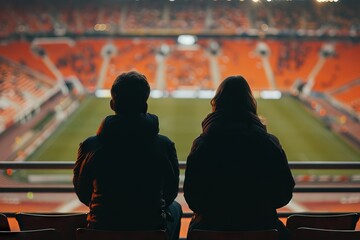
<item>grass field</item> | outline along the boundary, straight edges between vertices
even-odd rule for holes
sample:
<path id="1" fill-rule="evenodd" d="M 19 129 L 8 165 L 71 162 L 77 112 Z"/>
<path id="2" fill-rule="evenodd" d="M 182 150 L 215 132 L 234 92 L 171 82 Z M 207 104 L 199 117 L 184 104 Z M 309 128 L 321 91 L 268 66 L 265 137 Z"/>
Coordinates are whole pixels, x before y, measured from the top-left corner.
<path id="1" fill-rule="evenodd" d="M 329 130 L 317 119 L 312 116 L 297 100 L 290 97 L 285 97 L 280 100 L 258 100 L 259 114 L 264 117 L 268 126 L 268 130 L 279 138 L 287 154 L 289 161 L 356 161 L 360 159 L 360 151 L 347 144 L 338 136 Z M 40 160 L 73 161 L 76 159 L 77 149 L 80 142 L 84 140 L 87 136 L 94 135 L 103 118 L 107 115 L 112 113 L 109 107 L 109 100 L 90 97 L 82 103 L 80 107 L 55 133 L 42 147 L 31 156 L 29 160 Z M 201 133 L 201 121 L 211 110 L 209 100 L 191 99 L 179 99 L 167 98 L 165 99 L 151 99 L 149 102 L 149 112 L 153 113 L 159 116 L 160 122 L 160 132 L 168 136 L 175 142 L 178 153 L 179 160 L 185 160 L 190 149 L 193 139 Z"/>

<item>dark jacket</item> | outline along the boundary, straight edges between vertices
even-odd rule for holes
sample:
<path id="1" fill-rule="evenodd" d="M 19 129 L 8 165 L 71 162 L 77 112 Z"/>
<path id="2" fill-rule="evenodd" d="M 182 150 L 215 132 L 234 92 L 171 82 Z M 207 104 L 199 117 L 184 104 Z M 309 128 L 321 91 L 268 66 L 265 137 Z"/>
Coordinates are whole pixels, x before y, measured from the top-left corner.
<path id="1" fill-rule="evenodd" d="M 293 188 L 295 184 L 289 168 L 286 156 L 277 138 L 267 132 L 265 126 L 258 121 L 254 121 L 246 117 L 224 112 L 216 112 L 209 115 L 203 122 L 203 132 L 198 138 L 194 140 L 192 148 L 187 160 L 184 187 L 184 196 L 189 206 L 198 216 L 198 221 L 202 221 L 208 228 L 239 230 L 250 230 L 270 228 L 274 228 L 278 220 L 276 209 L 286 205 L 291 200 Z"/>
<path id="2" fill-rule="evenodd" d="M 158 134 L 159 130 L 158 118 L 151 114 L 140 114 L 138 115 L 114 115 L 106 117 L 100 127 L 96 136 L 90 137 L 80 144 L 77 161 L 75 165 L 73 181 L 76 193 L 82 203 L 90 207 L 90 211 L 87 219 L 91 226 L 98 228 L 119 230 L 124 229 L 128 230 L 135 229 L 152 229 L 164 226 L 163 210 L 172 203 L 177 196 L 179 180 L 179 172 L 177 156 L 174 143 L 166 137 Z"/>

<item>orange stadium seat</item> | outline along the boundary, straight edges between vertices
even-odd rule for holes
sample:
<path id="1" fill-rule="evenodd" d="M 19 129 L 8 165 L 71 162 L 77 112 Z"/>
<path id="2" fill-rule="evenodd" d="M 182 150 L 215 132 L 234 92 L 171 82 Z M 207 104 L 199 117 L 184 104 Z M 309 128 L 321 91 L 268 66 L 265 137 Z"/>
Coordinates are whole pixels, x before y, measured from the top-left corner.
<path id="1" fill-rule="evenodd" d="M 1 116 L 3 121 L 7 127 L 13 124 L 18 115 L 21 114 L 21 110 L 25 110 L 34 106 L 34 99 L 39 99 L 43 97 L 48 93 L 50 89 L 54 88 L 56 83 L 40 74 L 29 69 L 24 69 L 19 64 L 6 59 L 0 58 L 0 78 L 3 80 L 0 86 L 1 97 L 4 102 L 1 109 L 2 113 Z"/>
<path id="2" fill-rule="evenodd" d="M 271 229 L 269 230 L 247 231 L 221 231 L 199 230 L 195 230 L 191 231 L 188 235 L 187 240 L 277 240 L 278 238 L 278 231 L 275 229 Z"/>
<path id="3" fill-rule="evenodd" d="M 284 40 L 267 40 L 266 43 L 270 49 L 270 54 L 269 59 L 274 75 L 276 82 L 277 87 L 282 90 L 288 90 L 294 83 L 298 78 L 306 82 L 309 75 L 316 64 L 318 60 L 318 53 L 321 46 L 321 42 L 317 41 L 306 41 Z"/>
<path id="4" fill-rule="evenodd" d="M 223 79 L 228 76 L 233 75 L 242 75 L 247 80 L 254 90 L 268 89 L 270 86 L 266 76 L 260 56 L 255 52 L 256 46 L 257 41 L 251 40 L 230 40 L 229 39 L 220 41 L 221 49 L 218 59 L 220 69 L 222 78 Z"/>
<path id="5" fill-rule="evenodd" d="M 358 86 L 354 86 L 350 87 L 347 89 L 338 93 L 333 94 L 334 97 L 341 102 L 349 106 L 355 111 L 360 112 L 360 109 L 357 107 L 360 106 L 360 100 L 359 95 L 360 89 L 360 85 L 356 85 Z"/>
<path id="6" fill-rule="evenodd" d="M 45 49 L 46 53 L 62 74 L 64 78 L 73 76 L 77 77 L 90 92 L 94 90 L 97 84 L 100 69 L 102 65 L 101 49 L 105 45 L 106 41 L 101 39 L 83 39 L 75 41 L 74 46 L 70 46 L 64 43 L 46 44 L 42 44 L 41 47 Z"/>
<path id="7" fill-rule="evenodd" d="M 123 72 L 134 70 L 138 71 L 145 75 L 148 79 L 150 85 L 154 85 L 155 81 L 157 64 L 156 63 L 156 51 L 161 45 L 161 44 L 166 42 L 166 40 L 140 39 L 129 38 L 127 39 L 122 39 L 111 41 L 116 46 L 117 50 L 116 54 L 112 57 L 105 79 L 103 87 L 109 89 L 117 75 Z"/>
<path id="8" fill-rule="evenodd" d="M 166 79 L 167 89 L 176 89 L 189 87 L 205 89 L 213 89 L 214 87 L 211 80 L 210 74 L 209 59 L 206 54 L 205 50 L 200 42 L 198 46 L 193 49 L 176 49 L 176 45 L 173 45 L 173 51 L 169 55 L 166 60 Z"/>
<path id="9" fill-rule="evenodd" d="M 47 67 L 41 59 L 41 58 L 37 56 L 34 52 L 33 54 L 31 43 L 23 41 L 17 41 L 5 44 L 0 44 L 0 56 L 2 56 L 6 57 L 23 65 L 32 69 L 40 72 L 53 79 L 55 79 L 55 76 L 53 74 Z"/>
<path id="10" fill-rule="evenodd" d="M 327 58 L 324 65 L 316 78 L 316 81 L 314 86 L 314 90 L 320 91 L 333 90 L 342 86 L 354 80 L 359 79 L 360 75 L 357 64 L 359 57 L 360 49 L 360 43 L 342 42 L 338 42 L 334 44 L 335 48 L 335 55 Z"/>

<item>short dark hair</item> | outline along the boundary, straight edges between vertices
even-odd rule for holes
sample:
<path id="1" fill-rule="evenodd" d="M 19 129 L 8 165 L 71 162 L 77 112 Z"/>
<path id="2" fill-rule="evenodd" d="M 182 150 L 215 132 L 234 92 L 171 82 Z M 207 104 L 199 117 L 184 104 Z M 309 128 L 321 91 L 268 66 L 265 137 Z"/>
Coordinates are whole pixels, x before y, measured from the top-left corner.
<path id="1" fill-rule="evenodd" d="M 111 93 L 113 104 L 113 110 L 117 113 L 134 113 L 132 114 L 141 113 L 145 113 L 147 110 L 147 100 L 150 94 L 150 87 L 146 77 L 142 74 L 138 72 L 134 71 L 124 73 L 120 74 L 115 80 L 113 84 L 111 89 Z"/>

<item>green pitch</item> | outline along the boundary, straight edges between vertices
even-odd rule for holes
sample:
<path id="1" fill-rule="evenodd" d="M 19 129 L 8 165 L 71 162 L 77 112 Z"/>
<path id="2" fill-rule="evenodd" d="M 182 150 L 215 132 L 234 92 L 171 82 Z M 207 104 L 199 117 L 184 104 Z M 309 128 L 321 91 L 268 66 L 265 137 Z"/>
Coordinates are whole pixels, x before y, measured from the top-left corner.
<path id="1" fill-rule="evenodd" d="M 315 118 L 295 99 L 289 97 L 285 97 L 280 100 L 258 100 L 258 105 L 259 113 L 266 121 L 269 132 L 273 133 L 280 139 L 281 143 L 287 154 L 289 161 L 355 161 L 360 160 L 360 151 L 352 147 L 325 127 L 319 120 Z M 113 114 L 109 107 L 109 99 L 98 99 L 94 97 L 90 97 L 83 101 L 80 107 L 55 133 L 48 141 L 43 144 L 41 148 L 32 155 L 29 160 L 38 161 L 75 161 L 79 143 L 89 136 L 95 134 L 98 127 L 102 120 L 106 115 Z M 149 102 L 149 112 L 153 113 L 159 116 L 160 122 L 160 133 L 168 136 L 175 142 L 178 153 L 179 160 L 185 161 L 190 150 L 193 139 L 201 133 L 201 122 L 207 114 L 211 111 L 210 100 L 190 99 L 177 99 L 168 98 L 164 99 L 151 99 Z"/>

